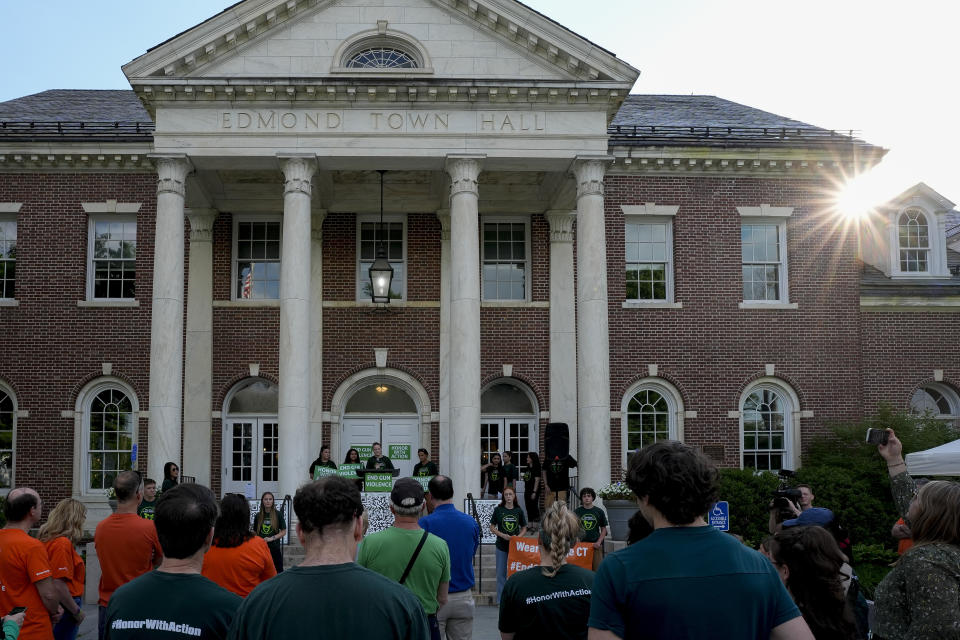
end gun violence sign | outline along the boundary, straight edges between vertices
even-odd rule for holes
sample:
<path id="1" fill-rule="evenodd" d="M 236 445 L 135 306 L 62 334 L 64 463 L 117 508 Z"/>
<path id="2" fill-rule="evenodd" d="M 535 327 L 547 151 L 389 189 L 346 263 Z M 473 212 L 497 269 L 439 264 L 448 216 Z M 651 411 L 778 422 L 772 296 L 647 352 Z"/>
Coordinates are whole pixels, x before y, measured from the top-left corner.
<path id="1" fill-rule="evenodd" d="M 535 538 L 524 538 L 513 536 L 509 542 L 507 575 L 508 579 L 514 573 L 540 565 L 539 545 Z M 592 569 L 594 549 L 592 543 L 580 542 L 570 549 L 567 559 L 567 563 L 588 569 Z"/>

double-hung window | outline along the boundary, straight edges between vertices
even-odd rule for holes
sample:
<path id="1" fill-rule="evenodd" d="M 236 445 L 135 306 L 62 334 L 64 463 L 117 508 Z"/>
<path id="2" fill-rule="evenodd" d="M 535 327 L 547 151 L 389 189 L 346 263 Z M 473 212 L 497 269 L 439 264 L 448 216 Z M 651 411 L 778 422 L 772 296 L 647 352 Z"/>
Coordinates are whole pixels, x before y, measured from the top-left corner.
<path id="1" fill-rule="evenodd" d="M 14 214 L 0 214 L 0 299 L 15 299 L 15 291 L 17 247 L 17 222 Z"/>
<path id="2" fill-rule="evenodd" d="M 482 288 L 484 301 L 525 301 L 529 299 L 529 275 L 530 271 L 529 222 L 510 218 L 500 219 L 485 218 L 483 222 L 482 249 Z"/>
<path id="3" fill-rule="evenodd" d="M 673 219 L 680 207 L 648 203 L 644 205 L 621 207 L 625 215 L 624 240 L 625 278 L 625 299 L 627 303 L 673 303 L 674 296 Z"/>
<path id="4" fill-rule="evenodd" d="M 908 209 L 898 216 L 897 230 L 900 271 L 904 273 L 925 273 L 929 271 L 930 241 L 929 227 L 926 216 L 918 209 Z"/>
<path id="5" fill-rule="evenodd" d="M 245 217 L 241 216 L 234 219 L 233 285 L 232 298 L 236 300 L 279 300 L 280 288 L 281 244 L 282 221 L 279 216 L 263 217 Z"/>
<path id="6" fill-rule="evenodd" d="M 133 300 L 136 296 L 136 263 L 137 223 L 134 215 L 93 215 L 89 217 L 88 250 L 89 259 L 88 268 L 88 300 Z"/>
<path id="7" fill-rule="evenodd" d="M 772 207 L 767 204 L 759 207 L 739 207 L 741 218 L 741 250 L 743 302 L 749 304 L 782 304 L 789 303 L 788 286 L 786 221 L 792 212 L 792 207 Z"/>
<path id="8" fill-rule="evenodd" d="M 360 215 L 357 219 L 357 301 L 370 301 L 372 292 L 368 270 L 375 260 L 378 248 L 382 245 L 389 263 L 393 269 L 393 276 L 389 298 L 402 301 L 406 299 L 406 221 L 403 215 L 390 215 L 384 216 L 382 224 L 378 215 Z"/>

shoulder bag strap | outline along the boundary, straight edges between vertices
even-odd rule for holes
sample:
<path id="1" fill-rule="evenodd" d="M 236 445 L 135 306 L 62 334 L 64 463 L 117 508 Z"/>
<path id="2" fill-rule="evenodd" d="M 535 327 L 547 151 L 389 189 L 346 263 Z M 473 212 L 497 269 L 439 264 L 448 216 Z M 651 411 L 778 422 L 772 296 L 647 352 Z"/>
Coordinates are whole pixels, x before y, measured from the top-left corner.
<path id="1" fill-rule="evenodd" d="M 409 574 L 413 567 L 417 558 L 421 551 L 429 534 L 425 529 L 423 534 L 400 579 L 399 580 L 399 584 L 404 584 L 409 575 Z"/>

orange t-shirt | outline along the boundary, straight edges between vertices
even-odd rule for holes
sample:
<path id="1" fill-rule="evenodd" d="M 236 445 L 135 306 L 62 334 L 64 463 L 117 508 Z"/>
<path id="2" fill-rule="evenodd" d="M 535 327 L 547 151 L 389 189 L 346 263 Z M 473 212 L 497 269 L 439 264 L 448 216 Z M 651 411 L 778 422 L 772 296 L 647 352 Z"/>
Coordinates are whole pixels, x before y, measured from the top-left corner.
<path id="1" fill-rule="evenodd" d="M 49 560 L 53 579 L 65 579 L 70 595 L 74 597 L 82 596 L 84 591 L 85 573 L 85 566 L 83 561 L 68 538 L 63 535 L 44 543 Z"/>
<path id="2" fill-rule="evenodd" d="M 141 518 L 135 513 L 114 513 L 101 522 L 96 528 L 94 541 L 102 573 L 99 584 L 99 605 L 106 607 L 112 594 L 118 587 L 151 570 L 162 557 L 162 552 L 153 521 Z"/>
<path id="3" fill-rule="evenodd" d="M 49 640 L 54 634 L 49 614 L 34 583 L 51 577 L 51 571 L 44 545 L 20 529 L 10 528 L 0 530 L 0 611 L 4 615 L 15 607 L 27 607 L 25 619 L 18 637 L 23 640 Z"/>
<path id="4" fill-rule="evenodd" d="M 898 540 L 898 554 L 901 555 L 903 554 L 915 544 L 912 538 L 906 538 Z M 906 525 L 904 518 L 900 517 L 896 524 L 901 525 Z"/>
<path id="5" fill-rule="evenodd" d="M 224 588 L 242 597 L 246 597 L 258 584 L 277 575 L 275 567 L 268 546 L 262 538 L 255 536 L 237 547 L 227 548 L 212 546 L 204 556 L 202 575 Z"/>

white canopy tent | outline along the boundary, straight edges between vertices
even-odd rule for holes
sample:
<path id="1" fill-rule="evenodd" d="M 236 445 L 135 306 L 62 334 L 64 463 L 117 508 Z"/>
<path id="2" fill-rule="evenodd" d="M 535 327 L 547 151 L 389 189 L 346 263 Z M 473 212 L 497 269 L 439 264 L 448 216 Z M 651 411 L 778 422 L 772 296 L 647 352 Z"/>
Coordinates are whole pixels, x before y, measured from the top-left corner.
<path id="1" fill-rule="evenodd" d="M 956 440 L 934 448 L 908 454 L 905 459 L 909 472 L 913 477 L 924 476 L 952 475 L 960 477 L 960 440 Z"/>

